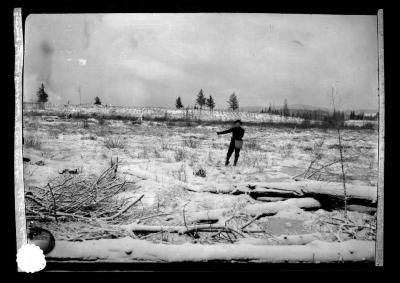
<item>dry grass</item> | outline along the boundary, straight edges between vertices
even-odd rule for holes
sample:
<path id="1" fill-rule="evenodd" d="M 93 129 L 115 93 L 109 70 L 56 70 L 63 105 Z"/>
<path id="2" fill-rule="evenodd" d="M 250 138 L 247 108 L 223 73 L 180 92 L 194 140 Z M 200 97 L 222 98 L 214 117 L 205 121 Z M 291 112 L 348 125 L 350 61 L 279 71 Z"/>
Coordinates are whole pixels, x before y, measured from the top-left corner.
<path id="1" fill-rule="evenodd" d="M 257 151 L 263 150 L 262 149 L 257 140 L 253 138 L 254 139 L 250 139 L 246 141 L 244 145 L 247 149 Z"/>
<path id="2" fill-rule="evenodd" d="M 42 143 L 42 142 L 38 137 L 34 136 L 25 136 L 24 139 L 24 146 L 27 148 L 33 148 L 39 150 L 41 149 Z"/>
<path id="3" fill-rule="evenodd" d="M 84 130 L 85 129 L 88 129 L 89 128 L 89 124 L 88 119 L 87 121 L 86 119 L 82 121 L 83 125 Z"/>
<path id="4" fill-rule="evenodd" d="M 101 126 L 97 129 L 96 134 L 99 137 L 104 137 L 111 134 L 113 132 L 109 129 L 110 128 L 105 126 L 103 125 Z"/>
<path id="5" fill-rule="evenodd" d="M 155 158 L 161 158 L 162 156 L 159 150 L 158 149 L 154 149 L 154 154 Z"/>
<path id="6" fill-rule="evenodd" d="M 50 138 L 57 139 L 58 139 L 60 134 L 61 134 L 60 130 L 56 128 L 50 128 L 47 132 Z"/>
<path id="7" fill-rule="evenodd" d="M 106 120 L 102 117 L 101 117 L 99 118 L 98 119 L 99 125 L 101 126 L 105 125 Z"/>
<path id="8" fill-rule="evenodd" d="M 241 163 L 248 167 L 253 168 L 258 168 L 261 172 L 264 168 L 268 167 L 269 159 L 268 155 L 266 154 L 255 153 L 247 152 L 242 152 L 238 162 L 239 165 Z"/>
<path id="9" fill-rule="evenodd" d="M 161 138 L 161 149 L 164 151 L 169 150 L 173 149 L 172 148 L 171 144 L 166 140 L 167 139 Z"/>
<path id="10" fill-rule="evenodd" d="M 327 146 L 329 150 L 330 149 L 340 149 L 340 145 L 338 144 L 332 144 Z M 348 145 L 343 145 L 342 143 L 341 148 L 343 149 L 347 149 L 352 147 Z"/>
<path id="11" fill-rule="evenodd" d="M 115 136 L 111 137 L 107 137 L 104 141 L 104 145 L 109 149 L 114 148 L 124 149 L 126 145 L 124 140 L 119 136 Z"/>
<path id="12" fill-rule="evenodd" d="M 88 134 L 90 135 L 81 137 L 81 140 L 93 140 L 93 141 L 97 140 L 97 136 L 94 134 Z"/>
<path id="13" fill-rule="evenodd" d="M 192 137 L 191 137 L 187 139 L 184 139 L 183 141 L 183 145 L 190 148 L 198 148 L 199 144 L 200 146 L 200 141 Z"/>
<path id="14" fill-rule="evenodd" d="M 138 154 L 138 158 L 143 159 L 147 159 L 151 156 L 150 155 L 149 151 L 147 147 L 143 146 L 141 151 Z"/>
<path id="15" fill-rule="evenodd" d="M 280 146 L 280 151 L 279 151 L 282 157 L 284 158 L 291 157 L 293 153 L 293 146 L 294 148 L 293 144 L 288 143 Z"/>
<path id="16" fill-rule="evenodd" d="M 174 156 L 176 161 L 179 162 L 185 159 L 187 154 L 185 150 L 181 148 L 178 148 L 175 152 Z"/>
<path id="17" fill-rule="evenodd" d="M 176 170 L 174 170 L 171 172 L 174 178 L 178 180 L 183 182 L 187 182 L 187 179 L 186 168 L 184 164 L 183 164 Z"/>

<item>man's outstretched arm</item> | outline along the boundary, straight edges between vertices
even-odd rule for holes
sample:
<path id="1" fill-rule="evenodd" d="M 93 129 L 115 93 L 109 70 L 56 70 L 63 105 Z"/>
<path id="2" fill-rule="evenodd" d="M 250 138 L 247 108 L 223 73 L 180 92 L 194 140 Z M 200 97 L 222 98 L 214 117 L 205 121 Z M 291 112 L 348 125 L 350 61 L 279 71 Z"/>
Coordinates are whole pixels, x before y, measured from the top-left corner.
<path id="1" fill-rule="evenodd" d="M 233 128 L 223 131 L 217 132 L 218 135 L 222 134 L 226 134 L 232 132 L 233 130 Z"/>

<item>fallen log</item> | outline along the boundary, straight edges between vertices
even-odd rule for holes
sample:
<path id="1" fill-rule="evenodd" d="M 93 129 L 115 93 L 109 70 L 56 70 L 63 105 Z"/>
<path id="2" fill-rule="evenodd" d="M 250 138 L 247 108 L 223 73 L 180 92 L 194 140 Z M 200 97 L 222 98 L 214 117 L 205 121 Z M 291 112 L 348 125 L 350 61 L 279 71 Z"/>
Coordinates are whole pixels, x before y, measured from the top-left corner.
<path id="1" fill-rule="evenodd" d="M 230 209 L 223 208 L 221 209 L 215 209 L 207 210 L 192 212 L 186 212 L 188 213 L 187 218 L 187 222 L 190 223 L 218 223 L 229 210 Z"/>
<path id="2" fill-rule="evenodd" d="M 246 205 L 241 211 L 246 214 L 253 217 L 257 216 L 260 217 L 268 216 L 272 216 L 276 214 L 281 211 L 296 208 L 307 210 L 315 210 L 320 208 L 320 204 L 317 200 L 310 198 L 299 198 L 295 199 L 290 199 L 282 201 L 260 203 L 250 204 Z M 223 224 L 226 219 L 226 216 L 232 216 L 232 210 L 229 208 L 223 208 L 219 209 L 206 210 L 193 212 L 187 211 L 186 219 L 188 223 L 214 223 Z"/>
<path id="3" fill-rule="evenodd" d="M 348 205 L 347 208 L 350 211 L 354 211 L 362 213 L 364 213 L 372 215 L 375 213 L 376 213 L 377 209 L 375 207 L 371 207 L 359 205 Z"/>
<path id="4" fill-rule="evenodd" d="M 79 242 L 63 241 L 58 241 L 55 247 L 46 257 L 47 261 L 71 260 L 110 262 L 139 262 L 143 261 L 158 262 L 188 262 L 211 261 L 215 260 L 224 261 L 238 261 L 280 263 L 327 263 L 350 262 L 373 262 L 375 255 L 375 242 L 371 241 L 362 241 L 352 240 L 341 242 L 325 242 L 317 240 L 305 245 L 263 245 L 241 244 L 224 244 L 206 245 L 187 243 L 178 245 L 162 244 L 156 244 L 143 240 L 133 239 L 129 237 L 124 238 L 92 240 Z"/>
<path id="5" fill-rule="evenodd" d="M 233 185 L 229 187 L 224 186 L 219 188 L 217 183 L 212 188 L 204 190 L 214 193 L 224 193 L 237 195 L 240 194 L 247 194 L 256 200 L 262 197 L 273 198 L 298 198 L 311 197 L 320 201 L 322 207 L 326 209 L 341 207 L 343 206 L 344 198 L 343 184 L 335 182 L 325 182 L 310 180 L 300 180 L 298 181 L 276 182 L 262 182 L 241 184 Z M 350 184 L 346 184 L 347 198 L 348 205 L 361 205 L 369 207 L 376 207 L 377 201 L 377 188 L 373 186 L 358 185 Z"/>
<path id="6" fill-rule="evenodd" d="M 286 197 L 288 191 L 292 190 L 295 196 L 312 197 L 320 201 L 322 206 L 327 209 L 337 207 L 342 207 L 344 203 L 344 197 L 343 184 L 341 183 L 325 182 L 307 180 L 303 181 L 297 181 L 282 183 L 277 183 L 267 184 L 259 183 L 256 185 L 258 189 L 253 190 L 252 194 L 262 194 L 263 196 L 271 189 L 280 190 L 284 191 Z M 367 186 L 346 184 L 347 202 L 348 205 L 363 205 L 372 207 L 376 207 L 377 199 L 377 188 L 372 186 Z"/>
<path id="7" fill-rule="evenodd" d="M 266 202 L 273 202 L 287 200 L 287 198 L 281 197 L 257 197 L 256 200 Z"/>
<path id="8" fill-rule="evenodd" d="M 166 232 L 173 233 L 186 234 L 195 231 L 208 231 L 206 232 L 212 231 L 227 230 L 231 229 L 223 225 L 216 225 L 208 224 L 185 226 L 161 226 L 143 225 L 134 223 L 132 224 L 122 225 L 121 228 L 125 230 L 130 232 L 141 233 L 149 233 Z"/>
<path id="9" fill-rule="evenodd" d="M 314 234 L 291 235 L 284 235 L 276 236 L 269 238 L 252 238 L 250 237 L 242 239 L 237 242 L 237 244 L 241 244 L 264 245 L 303 245 L 307 244 L 316 240 L 322 240 L 323 238 L 321 234 L 317 233 L 312 233 Z"/>
<path id="10" fill-rule="evenodd" d="M 287 210 L 293 208 L 298 208 L 308 210 L 315 210 L 320 208 L 321 206 L 320 202 L 312 198 L 295 198 L 291 199 L 269 203 L 262 203 L 250 204 L 244 207 L 244 211 L 245 213 L 254 217 L 260 215 L 267 216 L 271 216 L 276 214 L 280 211 Z"/>

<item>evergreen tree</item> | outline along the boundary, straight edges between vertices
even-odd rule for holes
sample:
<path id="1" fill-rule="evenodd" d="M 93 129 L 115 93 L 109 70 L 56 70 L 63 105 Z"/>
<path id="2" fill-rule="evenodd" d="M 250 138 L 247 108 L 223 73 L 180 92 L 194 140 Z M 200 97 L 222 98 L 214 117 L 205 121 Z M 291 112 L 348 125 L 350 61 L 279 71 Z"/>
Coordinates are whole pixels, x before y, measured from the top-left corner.
<path id="1" fill-rule="evenodd" d="M 285 98 L 283 107 L 282 112 L 283 116 L 285 116 L 285 117 L 290 115 L 290 112 L 288 107 L 287 98 L 286 100 Z"/>
<path id="2" fill-rule="evenodd" d="M 201 89 L 197 96 L 196 101 L 196 102 L 199 106 L 201 110 L 202 108 L 206 103 L 206 98 L 203 93 L 203 90 Z"/>
<path id="3" fill-rule="evenodd" d="M 269 104 L 269 109 L 268 107 L 267 113 L 271 114 L 272 111 L 271 104 Z"/>
<path id="4" fill-rule="evenodd" d="M 45 91 L 45 88 L 43 83 L 42 83 L 37 92 L 38 102 L 43 103 L 48 101 L 48 95 Z"/>
<path id="5" fill-rule="evenodd" d="M 210 94 L 209 98 L 206 99 L 206 106 L 211 110 L 213 110 L 215 107 L 215 102 L 211 95 Z"/>
<path id="6" fill-rule="evenodd" d="M 176 103 L 175 104 L 177 109 L 180 109 L 184 107 L 181 100 L 181 99 L 180 95 L 176 100 Z"/>
<path id="7" fill-rule="evenodd" d="M 97 105 L 101 105 L 101 101 L 99 97 L 97 96 L 96 95 L 94 104 Z"/>
<path id="8" fill-rule="evenodd" d="M 230 96 L 228 101 L 229 109 L 236 110 L 239 108 L 239 104 L 236 94 L 233 92 Z"/>

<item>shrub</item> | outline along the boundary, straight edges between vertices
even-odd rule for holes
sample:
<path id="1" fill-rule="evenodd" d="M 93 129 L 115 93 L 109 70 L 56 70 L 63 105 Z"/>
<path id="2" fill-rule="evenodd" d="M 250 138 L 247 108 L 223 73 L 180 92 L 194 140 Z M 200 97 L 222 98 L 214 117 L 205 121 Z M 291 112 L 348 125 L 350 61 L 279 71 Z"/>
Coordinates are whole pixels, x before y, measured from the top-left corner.
<path id="1" fill-rule="evenodd" d="M 206 170 L 202 168 L 199 169 L 195 172 L 194 173 L 195 176 L 204 177 L 206 177 Z"/>
<path id="2" fill-rule="evenodd" d="M 98 98 L 96 95 L 94 104 L 97 105 L 101 105 L 101 101 L 99 97 Z"/>
<path id="3" fill-rule="evenodd" d="M 88 138 L 90 140 L 97 140 L 97 136 L 95 135 L 90 134 Z"/>
<path id="4" fill-rule="evenodd" d="M 105 146 L 110 149 L 111 148 L 118 148 L 122 149 L 125 148 L 125 141 L 118 136 L 116 137 L 107 137 L 104 141 Z"/>
<path id="5" fill-rule="evenodd" d="M 313 147 L 309 146 L 302 146 L 301 148 L 305 151 L 313 151 Z"/>
<path id="6" fill-rule="evenodd" d="M 44 84 L 42 83 L 38 90 L 36 94 L 37 94 L 38 100 L 40 107 L 43 107 L 45 102 L 49 101 L 48 100 L 48 95 L 45 90 Z"/>

